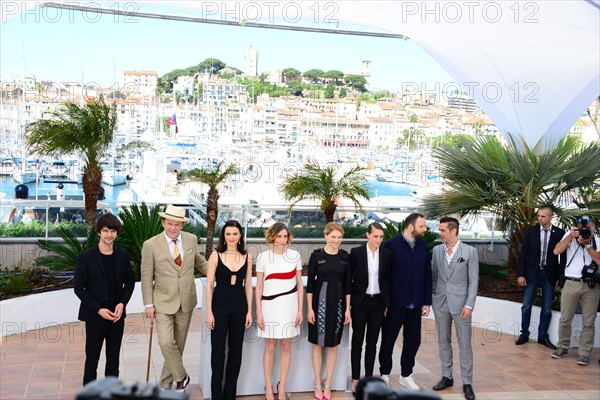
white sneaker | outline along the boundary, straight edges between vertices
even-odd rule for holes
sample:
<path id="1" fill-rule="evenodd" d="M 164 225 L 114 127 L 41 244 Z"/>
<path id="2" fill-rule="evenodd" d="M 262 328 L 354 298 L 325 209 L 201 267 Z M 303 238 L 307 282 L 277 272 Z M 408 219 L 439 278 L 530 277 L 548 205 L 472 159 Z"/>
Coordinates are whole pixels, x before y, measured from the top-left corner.
<path id="1" fill-rule="evenodd" d="M 420 390 L 420 388 L 416 383 L 413 378 L 411 373 L 411 375 L 407 377 L 400 376 L 399 381 L 399 383 L 407 388 L 407 389 Z"/>
<path id="2" fill-rule="evenodd" d="M 381 375 L 380 377 L 389 387 L 389 375 Z"/>

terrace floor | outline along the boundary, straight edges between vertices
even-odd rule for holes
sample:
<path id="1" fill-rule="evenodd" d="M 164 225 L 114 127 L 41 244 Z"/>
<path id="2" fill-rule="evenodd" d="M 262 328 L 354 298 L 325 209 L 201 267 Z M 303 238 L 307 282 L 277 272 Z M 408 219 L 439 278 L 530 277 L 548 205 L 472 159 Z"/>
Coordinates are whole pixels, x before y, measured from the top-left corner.
<path id="1" fill-rule="evenodd" d="M 576 364 L 577 350 L 572 348 L 568 357 L 558 360 L 550 358 L 551 351 L 534 341 L 522 346 L 514 346 L 515 336 L 475 328 L 473 343 L 475 372 L 473 387 L 478 399 L 600 399 L 600 350 L 595 348 L 590 358 L 590 365 L 585 368 Z M 0 399 L 73 399 L 81 386 L 84 358 L 84 324 L 77 322 L 0 338 Z M 141 314 L 128 315 L 121 356 L 121 379 L 127 383 L 145 380 L 147 358 L 149 323 Z M 417 356 L 417 363 L 414 373 L 415 380 L 424 390 L 431 391 L 431 387 L 440 379 L 438 349 L 435 339 L 435 321 L 424 319 L 422 344 Z M 203 398 L 198 382 L 200 371 L 198 362 L 200 345 L 201 310 L 194 313 L 185 352 L 185 363 L 192 380 L 187 390 L 190 399 L 194 400 Z M 438 393 L 443 399 L 463 399 L 458 361 L 455 361 L 455 386 Z M 154 334 L 151 373 L 151 380 L 160 374 L 162 359 Z M 402 388 L 398 383 L 401 335 L 394 353 L 394 366 L 390 380 L 392 388 Z M 312 392 L 292 393 L 293 400 L 313 399 Z M 332 399 L 353 399 L 351 392 L 335 391 Z M 245 400 L 263 399 L 263 396 L 239 396 Z M 104 360 L 100 359 L 99 378 L 103 370 Z M 348 386 L 350 383 L 350 369 L 348 364 Z"/>

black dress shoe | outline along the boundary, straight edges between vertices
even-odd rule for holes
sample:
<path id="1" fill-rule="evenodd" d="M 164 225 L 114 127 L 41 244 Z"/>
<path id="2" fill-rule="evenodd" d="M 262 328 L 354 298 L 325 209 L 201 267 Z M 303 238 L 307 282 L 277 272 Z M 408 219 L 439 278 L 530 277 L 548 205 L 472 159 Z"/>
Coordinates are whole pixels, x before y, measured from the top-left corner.
<path id="1" fill-rule="evenodd" d="M 530 339 L 526 336 L 522 335 L 521 334 L 515 342 L 515 345 L 522 345 L 528 342 L 529 340 Z"/>
<path id="2" fill-rule="evenodd" d="M 472 385 L 468 384 L 469 385 L 463 385 L 463 392 L 465 396 L 465 399 L 470 400 L 475 400 L 476 398 L 473 390 Z"/>
<path id="3" fill-rule="evenodd" d="M 449 387 L 453 387 L 453 378 L 443 377 L 442 378 L 437 384 L 433 386 L 433 390 L 438 391 L 443 390 Z"/>
<path id="4" fill-rule="evenodd" d="M 549 339 L 550 338 L 545 338 L 543 339 L 538 339 L 538 343 L 543 345 L 551 349 L 556 350 L 557 348 L 557 346 L 552 343 Z"/>

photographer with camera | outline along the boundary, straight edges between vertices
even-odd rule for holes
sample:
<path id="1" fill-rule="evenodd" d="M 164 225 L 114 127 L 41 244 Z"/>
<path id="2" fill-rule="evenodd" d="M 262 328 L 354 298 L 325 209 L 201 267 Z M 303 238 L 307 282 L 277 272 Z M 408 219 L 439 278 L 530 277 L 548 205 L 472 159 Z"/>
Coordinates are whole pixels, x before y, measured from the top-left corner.
<path id="1" fill-rule="evenodd" d="M 587 366 L 589 362 L 589 356 L 593 348 L 597 307 L 600 296 L 600 286 L 597 281 L 598 275 L 598 264 L 600 264 L 600 254 L 597 250 L 597 242 L 594 235 L 595 227 L 594 223 L 589 216 L 582 216 L 578 221 L 577 227 L 571 229 L 555 247 L 554 253 L 558 255 L 566 252 L 566 266 L 561 280 L 562 284 L 561 303 L 561 315 L 559 325 L 559 338 L 558 349 L 551 354 L 552 358 L 559 359 L 567 355 L 571 339 L 571 325 L 578 304 L 581 304 L 582 314 L 582 330 L 579 342 L 579 356 L 577 364 Z"/>

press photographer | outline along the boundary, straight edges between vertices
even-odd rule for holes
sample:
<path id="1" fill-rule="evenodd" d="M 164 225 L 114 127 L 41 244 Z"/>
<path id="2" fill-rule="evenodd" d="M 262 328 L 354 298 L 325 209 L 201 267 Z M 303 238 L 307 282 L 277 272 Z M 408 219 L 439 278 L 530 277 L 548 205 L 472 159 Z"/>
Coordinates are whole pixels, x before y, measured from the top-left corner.
<path id="1" fill-rule="evenodd" d="M 552 358 L 558 359 L 568 355 L 571 340 L 572 322 L 578 304 L 581 304 L 582 316 L 582 329 L 579 341 L 577 364 L 584 366 L 589 365 L 589 356 L 593 348 L 595 329 L 595 322 L 598 304 L 600 297 L 600 286 L 597 281 L 597 266 L 600 262 L 600 254 L 597 250 L 598 242 L 595 237 L 595 223 L 589 216 L 585 215 L 578 219 L 578 225 L 571 229 L 555 247 L 554 253 L 562 257 L 566 255 L 566 266 L 561 281 L 563 285 L 561 293 L 561 316 L 559 324 L 559 338 L 558 349 L 551 354 Z"/>
<path id="2" fill-rule="evenodd" d="M 356 388 L 355 397 L 358 400 L 394 400 L 398 399 L 409 400 L 437 400 L 441 399 L 438 395 L 425 391 L 410 389 L 391 389 L 380 377 L 365 377 L 359 381 Z"/>

